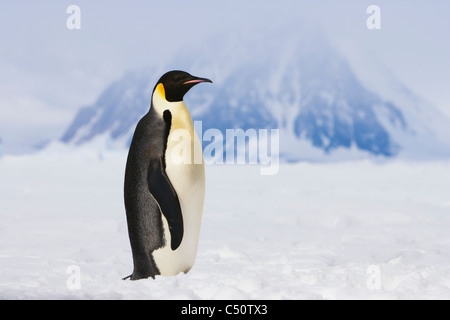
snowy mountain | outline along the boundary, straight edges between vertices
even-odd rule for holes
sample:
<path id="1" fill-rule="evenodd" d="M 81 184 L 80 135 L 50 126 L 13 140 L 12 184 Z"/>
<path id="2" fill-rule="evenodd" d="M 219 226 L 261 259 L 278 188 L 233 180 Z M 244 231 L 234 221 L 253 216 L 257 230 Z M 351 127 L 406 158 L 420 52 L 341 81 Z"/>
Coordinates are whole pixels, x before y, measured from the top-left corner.
<path id="1" fill-rule="evenodd" d="M 376 82 L 370 80 L 371 73 L 364 68 L 374 67 L 370 62 L 353 61 L 331 46 L 322 34 L 312 28 L 291 28 L 279 27 L 265 33 L 243 32 L 239 34 L 227 32 L 208 40 L 206 44 L 195 48 L 185 48 L 173 57 L 172 61 L 166 65 L 128 73 L 105 89 L 94 105 L 81 109 L 62 138 L 62 142 L 78 145 L 99 141 L 107 147 L 126 148 L 130 142 L 136 123 L 149 109 L 151 92 L 156 81 L 168 69 L 183 69 L 193 74 L 210 78 L 215 82 L 213 86 L 198 86 L 186 96 L 186 104 L 191 111 L 193 119 L 203 121 L 203 129 L 216 128 L 225 133 L 225 129 L 280 128 L 280 153 L 283 158 L 290 161 L 364 157 L 370 156 L 419 158 L 450 157 L 450 148 L 446 138 L 449 134 L 450 122 L 433 107 L 406 89 L 390 75 L 383 74 Z"/>

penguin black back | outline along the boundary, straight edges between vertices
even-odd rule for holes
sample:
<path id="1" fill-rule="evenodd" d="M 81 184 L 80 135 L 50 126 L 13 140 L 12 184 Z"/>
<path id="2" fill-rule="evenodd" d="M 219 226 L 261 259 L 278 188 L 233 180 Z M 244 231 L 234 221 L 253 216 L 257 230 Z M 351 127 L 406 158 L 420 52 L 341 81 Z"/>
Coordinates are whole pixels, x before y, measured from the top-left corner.
<path id="1" fill-rule="evenodd" d="M 167 134 L 167 127 L 153 115 L 154 111 L 150 110 L 150 112 L 139 121 L 129 151 L 125 173 L 124 192 L 125 206 L 126 210 L 129 235 L 134 263 L 134 269 L 131 279 L 134 280 L 144 278 L 153 277 L 160 273 L 151 256 L 151 252 L 163 246 L 164 242 L 161 217 L 158 205 L 154 200 L 147 185 L 147 178 L 150 166 L 164 156 L 164 145 L 157 143 L 158 139 L 150 139 L 150 137 L 161 137 L 162 140 Z"/>

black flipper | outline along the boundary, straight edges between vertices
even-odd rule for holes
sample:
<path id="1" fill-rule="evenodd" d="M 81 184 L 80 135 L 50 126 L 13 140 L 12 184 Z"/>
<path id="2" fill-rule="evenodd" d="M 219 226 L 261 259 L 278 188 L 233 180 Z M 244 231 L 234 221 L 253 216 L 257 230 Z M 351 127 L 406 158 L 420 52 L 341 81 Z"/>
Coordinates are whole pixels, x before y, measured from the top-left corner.
<path id="1" fill-rule="evenodd" d="M 169 179 L 166 174 L 162 161 L 164 160 L 160 159 L 152 162 L 149 169 L 148 182 L 150 192 L 158 203 L 163 215 L 167 219 L 171 236 L 171 249 L 176 250 L 181 243 L 184 231 L 183 226 L 183 220 L 180 203 L 177 195 Z"/>

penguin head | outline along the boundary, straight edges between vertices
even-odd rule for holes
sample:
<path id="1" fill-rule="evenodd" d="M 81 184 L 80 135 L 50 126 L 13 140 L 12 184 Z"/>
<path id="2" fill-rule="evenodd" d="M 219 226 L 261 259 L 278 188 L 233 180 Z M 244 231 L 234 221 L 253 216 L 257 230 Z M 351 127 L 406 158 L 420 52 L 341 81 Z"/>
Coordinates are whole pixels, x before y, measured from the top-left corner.
<path id="1" fill-rule="evenodd" d="M 169 102 L 177 102 L 182 101 L 185 94 L 194 86 L 198 84 L 203 82 L 207 82 L 212 83 L 209 79 L 193 76 L 186 72 L 177 70 L 169 71 L 160 78 L 155 87 L 155 90 L 159 90 L 161 95 Z"/>

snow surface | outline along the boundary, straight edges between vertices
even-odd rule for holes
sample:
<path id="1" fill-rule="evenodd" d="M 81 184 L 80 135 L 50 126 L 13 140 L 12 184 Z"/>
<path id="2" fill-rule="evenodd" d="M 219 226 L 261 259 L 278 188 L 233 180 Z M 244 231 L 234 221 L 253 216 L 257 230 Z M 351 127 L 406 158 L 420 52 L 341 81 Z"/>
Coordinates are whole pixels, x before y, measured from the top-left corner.
<path id="1" fill-rule="evenodd" d="M 196 263 L 190 273 L 167 278 L 162 277 L 134 282 L 120 280 L 132 272 L 132 260 L 123 205 L 122 187 L 126 152 L 97 153 L 81 150 L 63 155 L 55 151 L 29 156 L 14 157 L 6 156 L 0 160 L 0 299 L 325 299 L 450 299 L 450 162 L 392 162 L 377 164 L 367 161 L 313 164 L 309 163 L 283 164 L 276 176 L 261 176 L 259 166 L 207 166 L 207 190 L 204 216 Z M 81 275 L 79 288 L 71 287 L 71 266 L 78 267 Z M 379 270 L 380 287 L 373 286 L 373 270 Z"/>

